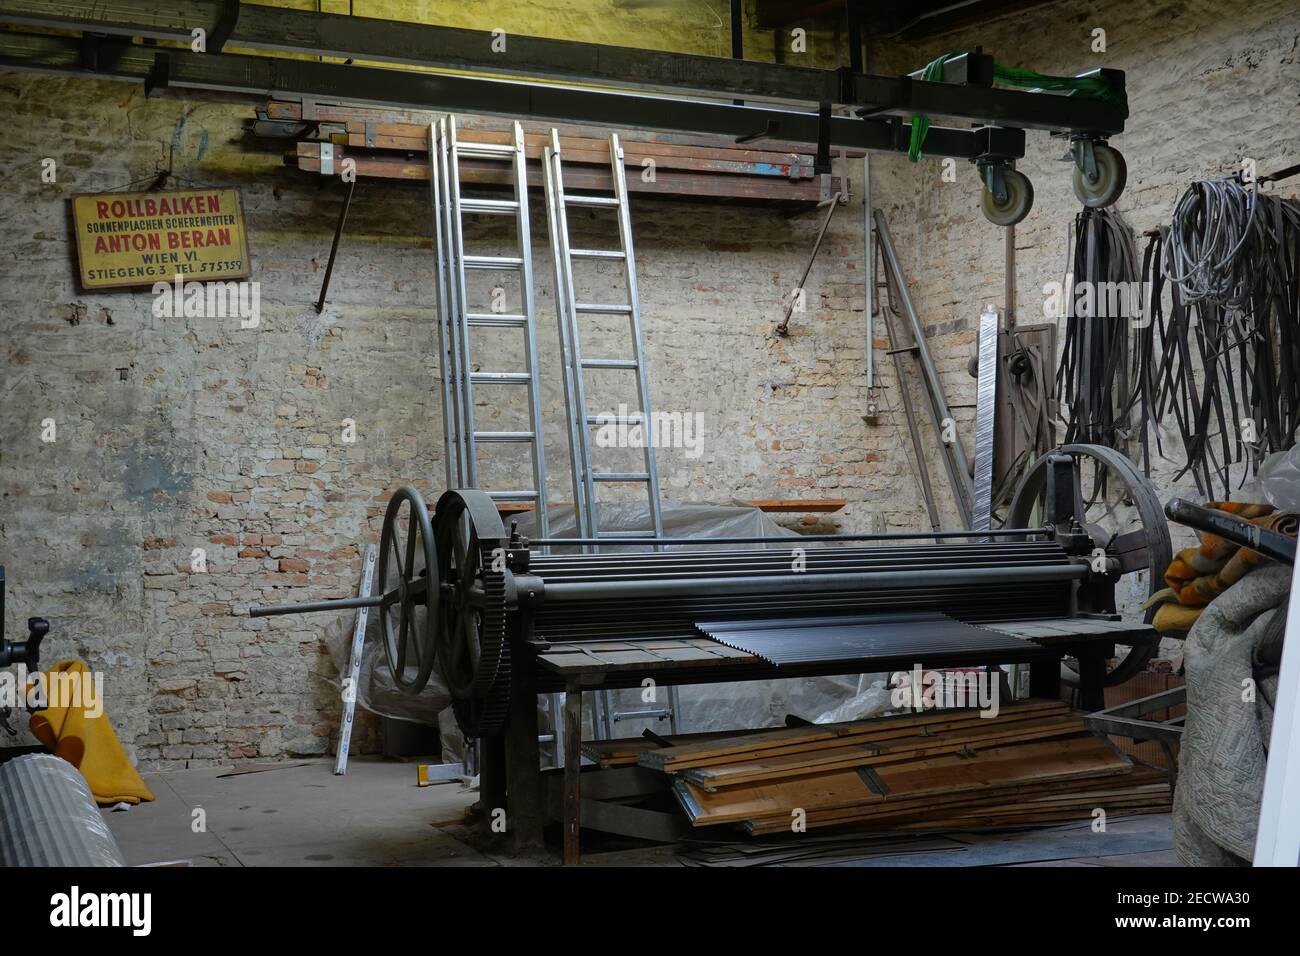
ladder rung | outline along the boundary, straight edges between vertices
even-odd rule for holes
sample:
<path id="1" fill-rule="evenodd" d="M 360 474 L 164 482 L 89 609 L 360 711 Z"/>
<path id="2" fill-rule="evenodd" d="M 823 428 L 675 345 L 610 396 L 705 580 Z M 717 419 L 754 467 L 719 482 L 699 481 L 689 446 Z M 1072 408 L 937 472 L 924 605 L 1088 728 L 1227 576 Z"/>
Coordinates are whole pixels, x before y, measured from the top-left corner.
<path id="1" fill-rule="evenodd" d="M 642 472 L 612 472 L 608 473 L 592 472 L 590 476 L 594 481 L 613 482 L 645 482 L 649 481 L 649 477 L 648 473 Z"/>
<path id="2" fill-rule="evenodd" d="M 465 255 L 462 260 L 463 266 L 468 269 L 514 269 L 521 268 L 524 260 L 520 257 Z"/>
<path id="3" fill-rule="evenodd" d="M 530 431 L 476 431 L 473 435 L 475 442 L 526 442 L 531 443 L 534 439 L 534 433 Z"/>
<path id="4" fill-rule="evenodd" d="M 469 213 L 503 215 L 510 214 L 518 210 L 519 206 L 518 202 L 514 200 L 503 200 L 460 197 L 459 202 L 461 213 Z"/>
<path id="5" fill-rule="evenodd" d="M 458 141 L 455 146 L 458 157 L 487 158 L 505 158 L 514 157 L 517 148 L 512 144 L 485 143 Z"/>
<path id="6" fill-rule="evenodd" d="M 632 310 L 631 305 L 604 304 L 594 303 L 575 303 L 574 310 L 578 312 L 612 314 L 630 314 Z"/>
<path id="7" fill-rule="evenodd" d="M 535 501 L 538 497 L 535 490 L 519 490 L 515 491 L 487 491 L 486 494 L 494 500 L 503 501 Z"/>
<path id="8" fill-rule="evenodd" d="M 611 368 L 634 369 L 638 368 L 639 364 L 636 360 L 628 359 L 583 359 L 580 364 L 585 368 Z"/>
<path id="9" fill-rule="evenodd" d="M 587 416 L 587 425 L 593 425 L 620 424 L 629 425 L 644 424 L 644 415 L 641 413 L 634 413 L 626 416 L 608 415 L 591 415 Z"/>
<path id="10" fill-rule="evenodd" d="M 613 259 L 620 260 L 625 258 L 624 253 L 620 250 L 575 249 L 570 249 L 570 256 L 575 259 Z"/>
<path id="11" fill-rule="evenodd" d="M 599 207 L 618 206 L 620 201 L 615 197 L 610 197 L 593 195 L 573 194 L 565 194 L 565 202 L 570 205 L 581 206 Z"/>
<path id="12" fill-rule="evenodd" d="M 467 313 L 466 318 L 467 324 L 474 327 L 522 327 L 527 325 L 527 317 L 519 314 L 473 313 Z"/>
<path id="13" fill-rule="evenodd" d="M 531 384 L 532 376 L 525 372 L 472 372 L 470 376 L 471 382 L 491 384 Z"/>

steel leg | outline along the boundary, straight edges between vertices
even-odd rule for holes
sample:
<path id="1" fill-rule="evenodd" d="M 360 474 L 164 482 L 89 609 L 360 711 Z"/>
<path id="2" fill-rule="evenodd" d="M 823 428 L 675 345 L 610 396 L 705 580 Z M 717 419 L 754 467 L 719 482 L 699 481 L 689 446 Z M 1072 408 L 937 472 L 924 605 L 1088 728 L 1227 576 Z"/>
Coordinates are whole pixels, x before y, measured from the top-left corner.
<path id="1" fill-rule="evenodd" d="M 563 863 L 568 864 L 580 863 L 580 792 L 582 695 L 579 687 L 575 682 L 566 686 L 564 714 L 565 725 L 563 823 Z"/>

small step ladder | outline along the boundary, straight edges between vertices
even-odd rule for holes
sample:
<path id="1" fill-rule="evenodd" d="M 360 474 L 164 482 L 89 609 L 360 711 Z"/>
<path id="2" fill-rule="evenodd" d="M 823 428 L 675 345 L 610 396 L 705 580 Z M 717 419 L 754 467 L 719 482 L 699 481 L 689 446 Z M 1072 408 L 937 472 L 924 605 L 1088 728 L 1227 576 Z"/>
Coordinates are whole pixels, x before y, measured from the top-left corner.
<path id="1" fill-rule="evenodd" d="M 556 275 L 556 299 L 563 356 L 565 397 L 570 434 L 571 465 L 578 535 L 585 538 L 617 538 L 662 537 L 663 528 L 654 444 L 653 423 L 645 364 L 645 347 L 639 305 L 623 153 L 616 133 L 609 136 L 610 160 L 614 196 L 565 192 L 558 131 L 553 129 L 543 157 L 550 238 Z M 600 530 L 597 485 L 609 482 L 646 484 L 651 524 L 649 531 L 617 532 Z M 609 424 L 641 428 L 644 468 L 638 472 L 600 472 L 593 465 L 591 428 Z M 585 373 L 591 369 L 622 369 L 634 372 L 637 410 L 626 415 L 589 414 Z M 617 261 L 623 265 L 627 303 L 594 303 L 577 301 L 573 264 L 578 261 Z M 581 320 L 582 315 L 627 315 L 630 337 L 627 357 L 594 359 L 585 357 L 582 350 Z M 614 250 L 574 248 L 570 239 L 567 211 L 569 207 L 607 208 L 616 211 L 620 246 Z"/>
<path id="2" fill-rule="evenodd" d="M 447 116 L 430 125 L 431 182 L 437 255 L 438 333 L 442 380 L 447 488 L 479 488 L 479 446 L 524 442 L 530 446 L 533 487 L 484 491 L 497 502 L 533 502 L 538 536 L 548 537 L 544 451 L 541 436 L 541 414 L 524 136 L 520 123 L 514 122 L 511 143 L 472 142 L 458 139 L 455 116 Z M 516 385 L 525 389 L 530 424 L 527 431 L 486 431 L 475 427 L 474 385 Z M 513 328 L 523 332 L 525 368 L 518 370 L 478 371 L 471 355 L 471 328 Z M 469 299 L 466 277 L 468 271 L 515 272 L 520 278 L 520 312 L 511 314 L 475 310 Z M 513 215 L 516 225 L 517 255 L 466 254 L 466 215 Z M 461 159 L 496 160 L 508 165 L 514 194 L 512 199 L 473 198 L 461 194 Z"/>
<path id="3" fill-rule="evenodd" d="M 579 537 L 621 539 L 631 543 L 640 538 L 664 536 L 651 407 L 646 370 L 644 338 L 640 312 L 623 152 L 616 133 L 608 137 L 613 195 L 566 193 L 563 176 L 561 146 L 558 131 L 552 129 L 543 157 L 549 229 L 556 280 L 556 299 L 563 358 L 566 408 L 570 434 L 571 469 L 575 500 L 575 521 Z M 646 486 L 651 527 L 648 531 L 615 532 L 600 529 L 597 488 L 599 483 L 642 483 Z M 609 424 L 641 427 L 644 470 L 637 472 L 597 471 L 593 463 L 591 428 Z M 634 373 L 637 411 L 622 415 L 592 415 L 588 409 L 586 371 L 594 369 L 622 369 Z M 619 722 L 627 720 L 669 720 L 670 733 L 677 734 L 677 716 L 680 710 L 677 687 L 668 687 L 668 704 L 640 710 L 617 711 L 612 691 L 600 690 L 594 696 L 593 729 L 597 738 L 611 739 Z M 576 261 L 614 261 L 622 264 L 627 303 L 593 303 L 578 300 L 573 270 Z M 629 322 L 630 339 L 625 358 L 586 358 L 582 348 L 581 318 L 586 315 L 625 315 Z M 569 207 L 612 209 L 617 217 L 619 248 L 611 250 L 573 247 L 567 218 Z M 599 546 L 584 546 L 584 550 L 597 550 Z"/>

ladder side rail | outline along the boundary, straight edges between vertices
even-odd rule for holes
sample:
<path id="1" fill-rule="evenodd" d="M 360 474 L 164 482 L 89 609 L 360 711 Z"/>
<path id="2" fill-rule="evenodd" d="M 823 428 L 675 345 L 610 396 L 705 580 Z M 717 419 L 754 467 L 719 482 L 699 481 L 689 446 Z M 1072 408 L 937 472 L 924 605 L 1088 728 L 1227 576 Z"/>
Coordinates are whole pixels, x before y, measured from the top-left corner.
<path id="1" fill-rule="evenodd" d="M 455 116 L 449 116 L 448 121 L 448 184 L 447 189 L 452 236 L 453 272 L 458 307 L 455 316 L 457 329 L 462 403 L 462 415 L 466 456 L 463 477 L 466 487 L 475 488 L 479 486 L 477 463 L 477 447 L 475 433 L 473 386 L 470 376 L 472 365 L 470 357 L 470 331 L 467 320 L 468 298 L 464 259 L 465 255 L 463 221 L 459 201 L 460 193 L 459 160 L 457 145 Z"/>
<path id="2" fill-rule="evenodd" d="M 663 537 L 661 501 L 655 451 L 656 435 L 654 431 L 654 420 L 649 392 L 643 329 L 640 312 L 628 194 L 623 163 L 623 151 L 616 134 L 610 134 L 611 169 L 618 206 L 618 221 L 623 257 L 630 314 L 637 385 L 642 416 L 642 433 L 645 470 L 648 477 L 647 488 L 653 536 Z"/>
<path id="3" fill-rule="evenodd" d="M 564 266 L 566 252 L 561 237 L 560 219 L 557 211 L 563 209 L 556 186 L 558 155 L 550 144 L 543 149 L 543 168 L 550 243 L 555 277 L 555 301 L 562 353 L 561 371 L 565 402 L 573 499 L 575 503 L 575 528 L 579 537 L 590 537 L 591 533 L 582 499 L 584 494 L 582 482 L 581 450 L 580 446 L 584 417 L 576 396 L 571 323 L 574 315 L 574 295 L 568 270 Z M 558 144 L 556 133 L 552 130 L 552 140 Z"/>
<path id="4" fill-rule="evenodd" d="M 455 398 L 457 369 L 454 357 L 455 352 L 452 331 L 452 308 L 448 290 L 447 259 L 447 239 L 444 219 L 441 152 L 443 145 L 441 133 L 444 122 L 440 120 L 429 124 L 430 193 L 434 233 L 437 310 L 437 336 L 444 431 L 444 463 L 447 489 L 461 487 L 460 479 L 461 469 L 460 436 L 458 403 Z"/>
<path id="5" fill-rule="evenodd" d="M 573 260 L 568 225 L 561 150 L 557 131 L 552 130 L 552 153 L 553 151 L 556 209 L 558 224 L 557 236 L 561 247 L 560 258 L 566 277 L 565 284 L 570 296 L 568 305 L 571 319 L 572 373 L 576 400 L 578 445 L 580 468 L 581 502 L 574 501 L 579 513 L 578 526 L 583 537 L 593 537 L 598 535 L 599 518 L 597 508 L 595 483 L 592 477 L 591 439 L 585 377 L 583 371 L 580 322 L 576 307 L 576 287 L 573 272 Z"/>
<path id="6" fill-rule="evenodd" d="M 513 138 L 515 153 L 511 163 L 513 173 L 517 231 L 521 262 L 520 275 L 521 310 L 526 320 L 525 337 L 525 369 L 529 377 L 528 392 L 530 426 L 533 434 L 532 451 L 533 488 L 536 492 L 536 525 L 542 538 L 549 538 L 544 440 L 542 433 L 541 390 L 536 329 L 536 314 L 533 284 L 532 249 L 529 216 L 527 172 L 524 135 L 521 124 L 516 121 L 513 125 Z"/>

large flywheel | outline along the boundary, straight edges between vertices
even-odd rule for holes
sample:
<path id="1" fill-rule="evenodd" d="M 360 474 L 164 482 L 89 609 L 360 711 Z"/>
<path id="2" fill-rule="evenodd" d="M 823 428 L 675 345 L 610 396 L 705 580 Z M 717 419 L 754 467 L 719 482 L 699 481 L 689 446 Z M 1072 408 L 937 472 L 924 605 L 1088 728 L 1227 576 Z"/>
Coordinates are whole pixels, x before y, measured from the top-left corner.
<path id="1" fill-rule="evenodd" d="M 1069 444 L 1057 448 L 1035 461 L 1022 476 L 1009 507 L 1005 527 L 1022 528 L 1043 525 L 1047 514 L 1048 470 L 1064 456 L 1071 460 L 1068 472 L 1075 519 L 1094 544 L 1094 554 L 1110 568 L 1119 582 L 1134 574 L 1145 574 L 1144 599 L 1164 587 L 1163 575 L 1172 559 L 1172 545 L 1167 521 L 1156 490 L 1132 461 L 1116 450 L 1095 444 Z M 1141 671 L 1157 650 L 1155 645 L 1138 645 L 1107 675 L 1106 686 L 1123 683 Z M 1155 608 L 1147 610 L 1145 620 L 1150 624 Z"/>
<path id="2" fill-rule="evenodd" d="M 394 683 L 407 694 L 417 694 L 426 686 L 434 665 L 440 591 L 432 525 L 423 497 L 418 490 L 405 485 L 393 494 L 387 507 L 382 528 L 378 561 L 380 627 L 385 651 Z"/>
<path id="3" fill-rule="evenodd" d="M 486 493 L 473 490 L 455 490 L 444 493 L 436 507 L 437 574 L 442 588 L 437 642 L 439 669 L 451 693 L 458 725 L 468 737 L 490 736 L 500 732 L 506 721 L 510 687 L 510 649 L 506 631 L 506 570 L 504 564 L 505 532 L 494 502 Z"/>

